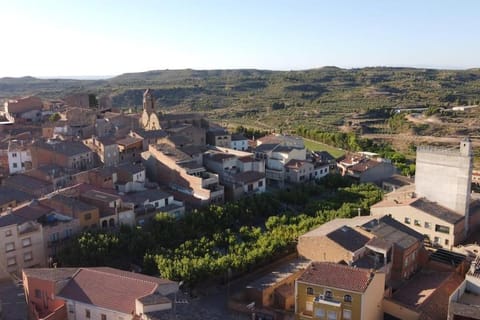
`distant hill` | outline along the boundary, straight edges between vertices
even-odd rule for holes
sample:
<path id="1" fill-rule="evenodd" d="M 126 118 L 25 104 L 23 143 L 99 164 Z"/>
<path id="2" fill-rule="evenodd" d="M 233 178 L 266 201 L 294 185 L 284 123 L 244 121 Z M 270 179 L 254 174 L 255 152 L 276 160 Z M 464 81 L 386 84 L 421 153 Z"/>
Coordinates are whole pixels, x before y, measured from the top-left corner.
<path id="1" fill-rule="evenodd" d="M 331 129 L 343 125 L 346 117 L 367 112 L 404 106 L 437 106 L 442 107 L 463 104 L 475 104 L 480 102 L 480 69 L 458 70 L 447 70 L 379 67 L 352 69 L 342 69 L 335 67 L 295 71 L 274 71 L 249 69 L 235 70 L 163 70 L 124 74 L 108 79 L 96 80 L 40 79 L 29 77 L 0 79 L 0 98 L 31 94 L 38 95 L 45 98 L 60 98 L 69 94 L 83 92 L 111 98 L 113 106 L 126 107 L 140 107 L 142 102 L 142 94 L 146 87 L 153 89 L 160 111 L 171 112 L 175 110 L 205 112 L 211 118 L 226 124 L 248 124 L 260 128 L 290 129 L 301 124 L 313 128 Z"/>

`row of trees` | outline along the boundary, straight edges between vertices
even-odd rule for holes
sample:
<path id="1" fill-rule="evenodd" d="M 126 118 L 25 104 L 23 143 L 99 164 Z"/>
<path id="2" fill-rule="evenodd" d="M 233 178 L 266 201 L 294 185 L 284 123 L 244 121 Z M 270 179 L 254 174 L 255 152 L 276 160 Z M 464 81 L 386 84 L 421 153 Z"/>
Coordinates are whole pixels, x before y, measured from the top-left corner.
<path id="1" fill-rule="evenodd" d="M 130 263 L 141 264 L 146 273 L 157 274 L 170 279 L 184 280 L 192 287 L 202 279 L 213 278 L 221 279 L 231 272 L 235 274 L 246 272 L 277 257 L 293 250 L 298 236 L 319 225 L 337 217 L 344 218 L 368 212 L 369 206 L 382 198 L 382 191 L 370 184 L 354 185 L 350 180 L 337 176 L 331 176 L 316 184 L 307 184 L 274 193 L 256 195 L 240 201 L 223 205 L 214 205 L 187 213 L 184 218 L 177 220 L 167 215 L 160 213 L 147 225 L 143 229 L 124 227 L 116 234 L 102 233 L 85 233 L 73 240 L 66 250 L 60 254 L 59 259 L 63 265 L 111 265 L 128 267 Z"/>
<path id="2" fill-rule="evenodd" d="M 391 160 L 394 165 L 398 168 L 402 175 L 409 176 L 413 176 L 415 173 L 415 164 L 402 153 L 394 150 L 391 144 L 387 142 L 376 143 L 372 140 L 360 137 L 356 134 L 352 132 L 347 133 L 341 132 L 325 132 L 315 129 L 308 129 L 304 127 L 298 127 L 296 133 L 303 137 L 307 138 L 332 146 L 353 152 L 358 151 L 366 151 L 378 153 L 382 157 Z M 414 145 L 411 150 L 414 151 Z"/>

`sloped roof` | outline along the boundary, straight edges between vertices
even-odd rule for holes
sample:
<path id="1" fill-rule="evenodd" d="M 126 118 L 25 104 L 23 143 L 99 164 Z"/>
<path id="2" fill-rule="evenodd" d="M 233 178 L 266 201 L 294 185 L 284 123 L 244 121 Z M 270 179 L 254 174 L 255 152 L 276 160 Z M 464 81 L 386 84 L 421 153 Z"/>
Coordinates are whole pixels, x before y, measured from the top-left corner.
<path id="1" fill-rule="evenodd" d="M 294 169 L 298 169 L 304 166 L 310 164 L 310 162 L 303 160 L 291 159 L 293 160 L 291 160 L 285 164 L 286 169 L 287 168 Z"/>
<path id="2" fill-rule="evenodd" d="M 410 247 L 416 243 L 423 240 L 423 235 L 419 233 L 398 221 L 387 215 L 379 219 L 374 219 L 367 223 L 361 226 L 365 229 L 370 232 L 378 238 L 383 240 L 392 245 L 397 245 L 402 248 L 406 249 Z"/>
<path id="3" fill-rule="evenodd" d="M 135 300 L 154 293 L 159 284 L 174 283 L 171 281 L 105 267 L 100 268 L 80 268 L 79 270 L 68 283 L 59 294 L 60 297 L 108 309 L 130 314 L 135 311 Z"/>
<path id="4" fill-rule="evenodd" d="M 85 145 L 81 142 L 77 141 L 65 141 L 53 140 L 49 143 L 41 141 L 34 142 L 34 146 L 50 151 L 68 156 L 73 156 L 86 153 L 91 153 L 92 151 Z"/>
<path id="5" fill-rule="evenodd" d="M 239 141 L 248 140 L 248 138 L 246 138 L 243 134 L 239 133 L 233 133 L 231 136 L 231 140 L 234 141 Z"/>
<path id="6" fill-rule="evenodd" d="M 373 160 L 368 159 L 370 160 L 360 162 L 354 165 L 350 168 L 351 171 L 356 172 L 362 173 L 366 171 L 379 165 L 381 163 Z"/>
<path id="7" fill-rule="evenodd" d="M 364 246 L 371 239 L 364 235 L 359 232 L 348 226 L 343 226 L 327 234 L 327 237 L 342 247 L 346 249 L 351 252 L 355 252 Z"/>
<path id="8" fill-rule="evenodd" d="M 353 267 L 345 265 L 328 262 L 312 262 L 302 275 L 298 280 L 302 282 L 350 291 L 360 292 L 365 292 L 373 277 L 372 271 L 367 269 Z"/>
<path id="9" fill-rule="evenodd" d="M 269 152 L 275 149 L 278 145 L 279 144 L 274 144 L 264 143 L 258 146 L 253 150 L 256 152 Z"/>
<path id="10" fill-rule="evenodd" d="M 454 211 L 440 205 L 438 203 L 429 201 L 425 198 L 420 198 L 410 204 L 410 206 L 422 211 L 433 216 L 443 220 L 449 223 L 454 224 L 464 218 L 464 216 L 459 214 Z"/>
<path id="11" fill-rule="evenodd" d="M 32 196 L 22 191 L 4 186 L 0 186 L 0 205 L 8 203 L 14 200 L 18 203 L 21 202 L 27 201 L 32 199 Z"/>
<path id="12" fill-rule="evenodd" d="M 146 201 L 152 202 L 153 201 L 169 198 L 170 194 L 161 190 L 157 189 L 147 189 L 147 190 L 129 193 L 125 195 L 122 197 L 124 201 L 131 202 L 138 204 L 142 203 L 142 204 Z"/>
<path id="13" fill-rule="evenodd" d="M 116 141 L 118 145 L 127 146 L 137 143 L 144 140 L 143 139 L 143 138 L 134 137 L 128 136 L 125 137 Z"/>
<path id="14" fill-rule="evenodd" d="M 72 277 L 78 270 L 78 268 L 27 268 L 22 270 L 27 277 L 37 278 L 38 279 L 52 281 L 59 281 L 68 279 Z"/>
<path id="15" fill-rule="evenodd" d="M 235 181 L 245 183 L 254 182 L 259 180 L 265 178 L 265 173 L 260 172 L 256 171 L 247 171 L 236 174 L 234 177 Z"/>

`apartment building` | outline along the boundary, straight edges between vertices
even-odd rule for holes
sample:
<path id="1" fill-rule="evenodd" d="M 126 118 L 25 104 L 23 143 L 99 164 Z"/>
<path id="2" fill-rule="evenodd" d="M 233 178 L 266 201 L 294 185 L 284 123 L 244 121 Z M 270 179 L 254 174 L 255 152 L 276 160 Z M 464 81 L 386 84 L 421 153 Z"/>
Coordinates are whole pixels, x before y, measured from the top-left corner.
<path id="1" fill-rule="evenodd" d="M 30 203 L 13 209 L 11 213 L 5 214 L 0 216 L 0 241 L 3 245 L 0 249 L 0 279 L 4 279 L 12 274 L 19 276 L 22 268 L 37 266 L 45 266 L 46 260 L 43 229 L 41 223 L 36 220 L 52 212 L 52 209 L 41 205 L 35 200 Z"/>
<path id="2" fill-rule="evenodd" d="M 137 137 L 127 136 L 116 141 L 119 148 L 119 153 L 120 163 L 141 163 L 141 154 L 143 150 L 143 139 Z"/>
<path id="3" fill-rule="evenodd" d="M 39 200 L 44 204 L 55 209 L 59 212 L 61 212 L 73 218 L 78 219 L 79 223 L 79 227 L 84 230 L 99 227 L 100 223 L 100 215 L 99 208 L 86 202 L 70 197 L 60 194 L 55 194 L 55 195 Z"/>
<path id="4" fill-rule="evenodd" d="M 231 142 L 229 148 L 236 150 L 245 151 L 247 151 L 249 147 L 248 141 L 250 141 L 242 134 L 238 133 L 235 133 L 231 134 Z"/>
<path id="5" fill-rule="evenodd" d="M 450 248 L 458 244 L 464 239 L 465 221 L 465 217 L 454 211 L 442 206 L 435 202 L 430 201 L 425 198 L 418 198 L 414 197 L 403 199 L 390 199 L 384 200 L 376 204 L 371 207 L 371 216 L 379 216 L 390 215 L 395 219 L 428 238 L 432 245 L 436 247 Z"/>
<path id="6" fill-rule="evenodd" d="M 231 135 L 226 129 L 222 128 L 209 128 L 206 133 L 206 143 L 211 146 L 216 146 L 220 147 L 229 148 L 231 147 Z"/>
<path id="7" fill-rule="evenodd" d="M 203 153 L 203 163 L 207 169 L 219 175 L 220 182 L 225 188 L 225 198 L 232 201 L 237 200 L 243 196 L 255 193 L 263 193 L 266 189 L 266 183 L 264 161 L 260 159 L 254 159 L 253 154 L 242 151 L 219 147 L 211 149 Z"/>
<path id="8" fill-rule="evenodd" d="M 424 146 L 417 148 L 416 173 L 414 191 L 403 193 L 400 189 L 388 195 L 386 199 L 372 206 L 371 215 L 390 215 L 395 219 L 424 235 L 434 247 L 441 247 L 449 249 L 463 241 L 466 237 L 479 223 L 479 202 L 471 200 L 471 184 L 473 160 L 471 143 L 469 139 L 465 139 L 460 142 L 460 149 L 452 149 Z"/>
<path id="9" fill-rule="evenodd" d="M 385 216 L 368 221 L 359 227 L 374 236 L 373 240 L 366 244 L 366 248 L 376 252 L 383 252 L 383 261 L 378 261 L 384 263 L 388 266 L 385 270 L 387 284 L 395 289 L 407 280 L 425 264 L 427 260 L 427 254 L 423 245 L 424 236 L 389 216 Z"/>
<path id="10" fill-rule="evenodd" d="M 204 166 L 182 151 L 167 144 L 149 145 L 149 151 L 142 154 L 147 171 L 153 181 L 157 181 L 172 189 L 191 197 L 189 200 L 193 205 L 215 203 L 222 203 L 224 200 L 224 187 L 219 184 L 219 176 L 206 170 Z"/>
<path id="11" fill-rule="evenodd" d="M 77 141 L 70 141 L 50 140 L 46 142 L 42 141 L 37 141 L 32 145 L 31 150 L 33 168 L 37 168 L 44 165 L 55 164 L 62 167 L 70 169 L 73 171 L 81 171 L 90 169 L 95 166 L 94 157 L 94 153 L 86 146 L 82 143 Z"/>
<path id="12" fill-rule="evenodd" d="M 92 137 L 83 141 L 85 145 L 91 149 L 97 155 L 99 163 L 104 164 L 102 165 L 108 167 L 112 166 L 116 166 L 120 161 L 119 152 L 119 147 L 114 137 L 112 136 L 106 136 L 100 137 L 92 136 Z"/>
<path id="13" fill-rule="evenodd" d="M 32 159 L 30 150 L 28 145 L 25 141 L 21 140 L 10 140 L 8 144 L 8 157 L 9 173 L 12 174 L 24 172 L 32 168 Z"/>
<path id="14" fill-rule="evenodd" d="M 384 294 L 385 274 L 368 269 L 359 268 L 328 262 L 312 262 L 301 276 L 295 281 L 295 317 L 300 320 L 321 319 L 326 319 L 333 320 L 338 319 L 353 320 L 357 319 L 364 320 L 368 320 L 383 319 L 383 313 L 382 302 Z"/>
<path id="15" fill-rule="evenodd" d="M 4 104 L 4 115 L 8 120 L 13 122 L 18 121 L 32 121 L 30 122 L 38 121 L 41 119 L 43 104 L 41 99 L 37 97 L 31 96 L 7 100 Z"/>

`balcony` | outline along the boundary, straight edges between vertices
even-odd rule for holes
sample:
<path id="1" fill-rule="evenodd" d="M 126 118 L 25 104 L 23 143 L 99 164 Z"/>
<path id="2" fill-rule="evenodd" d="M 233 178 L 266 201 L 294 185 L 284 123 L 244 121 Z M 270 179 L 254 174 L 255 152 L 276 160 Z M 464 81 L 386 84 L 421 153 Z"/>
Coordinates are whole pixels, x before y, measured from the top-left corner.
<path id="1" fill-rule="evenodd" d="M 315 303 L 332 306 L 335 307 L 340 308 L 342 304 L 340 301 L 335 300 L 332 298 L 328 298 L 323 295 L 318 295 L 320 296 L 315 297 L 314 302 Z"/>

